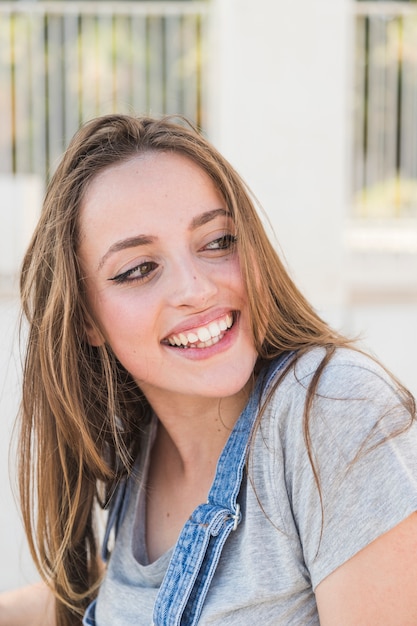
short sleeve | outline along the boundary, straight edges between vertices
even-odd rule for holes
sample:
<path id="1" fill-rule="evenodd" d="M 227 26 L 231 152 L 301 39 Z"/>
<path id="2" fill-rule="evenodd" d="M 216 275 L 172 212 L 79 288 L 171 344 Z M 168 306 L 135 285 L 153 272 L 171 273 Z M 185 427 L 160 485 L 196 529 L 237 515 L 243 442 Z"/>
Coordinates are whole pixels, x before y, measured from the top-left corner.
<path id="1" fill-rule="evenodd" d="M 378 537 L 388 531 L 417 510 L 417 427 L 401 401 L 401 396 L 384 370 L 368 358 L 352 351 L 342 351 L 329 364 L 322 375 L 310 413 L 309 432 L 311 460 L 308 455 L 303 424 L 303 411 L 307 388 L 316 364 L 311 356 L 308 363 L 298 363 L 292 380 L 284 381 L 284 387 L 276 392 L 281 396 L 280 409 L 277 413 L 278 429 L 285 460 L 284 475 L 294 523 L 301 542 L 305 564 L 310 576 L 313 589 L 329 574 Z M 316 478 L 312 467 L 311 459 L 314 464 Z"/>

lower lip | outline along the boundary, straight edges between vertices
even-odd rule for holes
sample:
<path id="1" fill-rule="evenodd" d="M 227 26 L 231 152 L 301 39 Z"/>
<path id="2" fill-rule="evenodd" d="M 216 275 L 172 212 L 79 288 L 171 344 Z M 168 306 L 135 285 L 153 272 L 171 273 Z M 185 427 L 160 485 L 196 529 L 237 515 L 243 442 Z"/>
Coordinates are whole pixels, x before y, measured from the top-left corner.
<path id="1" fill-rule="evenodd" d="M 236 317 L 233 325 L 229 330 L 225 332 L 221 340 L 209 347 L 203 348 L 182 348 L 165 345 L 164 347 L 182 358 L 186 358 L 192 360 L 203 360 L 221 353 L 229 349 L 234 342 L 237 336 L 239 319 L 236 315 Z"/>

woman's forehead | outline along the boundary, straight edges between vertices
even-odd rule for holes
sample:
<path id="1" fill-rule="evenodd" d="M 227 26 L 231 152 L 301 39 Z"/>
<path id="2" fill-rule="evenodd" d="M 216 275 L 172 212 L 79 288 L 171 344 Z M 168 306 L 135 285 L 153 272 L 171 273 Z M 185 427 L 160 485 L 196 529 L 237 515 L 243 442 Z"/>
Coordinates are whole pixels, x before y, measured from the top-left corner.
<path id="1" fill-rule="evenodd" d="M 226 219 L 230 216 L 223 197 L 215 186 L 211 178 L 200 167 L 187 157 L 173 153 L 154 153 L 147 155 L 142 155 L 108 168 L 100 173 L 91 183 L 80 208 L 79 225 L 81 240 L 100 240 L 108 248 L 116 242 L 133 236 L 154 237 L 161 233 L 174 233 L 182 230 L 195 228 L 214 219 Z"/>

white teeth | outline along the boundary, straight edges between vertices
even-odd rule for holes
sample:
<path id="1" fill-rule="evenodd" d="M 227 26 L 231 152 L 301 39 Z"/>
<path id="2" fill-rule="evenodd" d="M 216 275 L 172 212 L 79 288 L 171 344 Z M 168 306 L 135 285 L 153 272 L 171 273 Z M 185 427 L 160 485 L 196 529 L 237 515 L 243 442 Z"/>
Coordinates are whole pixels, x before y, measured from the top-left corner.
<path id="1" fill-rule="evenodd" d="M 212 338 L 218 337 L 221 333 L 222 332 L 220 326 L 215 322 L 213 322 L 209 324 L 208 329 L 209 333 Z M 226 330 L 226 328 L 225 328 L 222 330 Z"/>
<path id="2" fill-rule="evenodd" d="M 194 332 L 182 333 L 170 336 L 167 340 L 170 345 L 173 346 L 193 348 L 202 348 L 209 347 L 220 341 L 224 335 L 225 331 L 229 329 L 233 324 L 233 314 L 228 314 L 222 319 L 209 323 L 207 327 L 203 326 L 199 328 Z"/>
<path id="3" fill-rule="evenodd" d="M 192 347 L 203 348 L 209 347 L 219 342 L 221 337 L 217 336 L 218 337 L 213 337 L 208 340 L 207 341 L 198 343 L 193 345 Z"/>
<path id="4" fill-rule="evenodd" d="M 200 341 L 201 342 L 205 342 L 211 339 L 211 335 L 209 329 L 205 327 L 203 327 L 197 330 L 198 337 Z"/>
<path id="5" fill-rule="evenodd" d="M 219 327 L 222 332 L 226 331 L 228 327 L 226 321 L 224 320 L 220 320 L 219 323 Z"/>

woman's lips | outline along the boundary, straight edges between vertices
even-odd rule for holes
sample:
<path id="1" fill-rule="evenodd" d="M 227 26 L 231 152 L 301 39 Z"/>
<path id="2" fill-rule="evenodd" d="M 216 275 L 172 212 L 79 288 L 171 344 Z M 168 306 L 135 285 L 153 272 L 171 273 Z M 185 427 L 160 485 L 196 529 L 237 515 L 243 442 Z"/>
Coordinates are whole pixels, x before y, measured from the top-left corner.
<path id="1" fill-rule="evenodd" d="M 233 326 L 235 319 L 235 312 L 229 312 L 223 316 L 205 325 L 186 331 L 171 335 L 162 342 L 173 347 L 178 347 L 183 349 L 196 348 L 205 348 L 210 347 L 220 341 L 228 330 Z"/>

